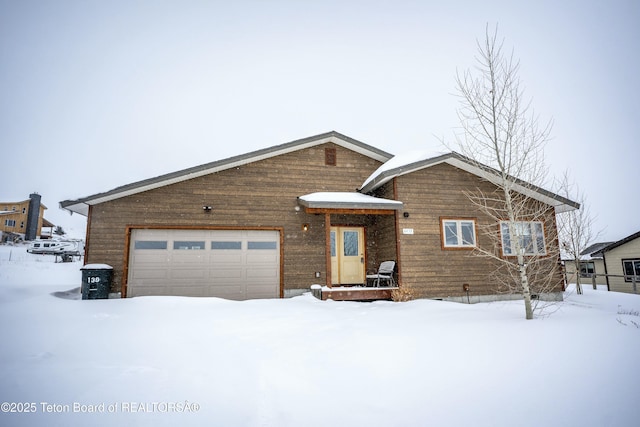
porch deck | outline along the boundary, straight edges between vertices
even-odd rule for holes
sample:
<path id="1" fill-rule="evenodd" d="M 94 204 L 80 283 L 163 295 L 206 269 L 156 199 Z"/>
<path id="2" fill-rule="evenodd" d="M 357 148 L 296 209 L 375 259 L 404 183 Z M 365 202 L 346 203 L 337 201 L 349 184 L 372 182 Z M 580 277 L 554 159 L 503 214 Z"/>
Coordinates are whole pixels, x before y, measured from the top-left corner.
<path id="1" fill-rule="evenodd" d="M 326 300 L 330 299 L 336 301 L 365 301 L 388 300 L 392 300 L 392 291 L 399 288 L 397 287 L 368 287 L 358 286 L 342 287 L 338 286 L 332 287 L 315 285 L 310 288 L 312 293 L 317 299 Z"/>

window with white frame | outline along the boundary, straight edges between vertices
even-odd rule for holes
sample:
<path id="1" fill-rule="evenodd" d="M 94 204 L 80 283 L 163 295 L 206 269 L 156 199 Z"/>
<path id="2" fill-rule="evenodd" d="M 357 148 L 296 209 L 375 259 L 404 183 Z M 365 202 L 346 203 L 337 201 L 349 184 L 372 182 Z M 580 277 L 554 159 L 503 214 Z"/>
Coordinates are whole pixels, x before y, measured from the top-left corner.
<path id="1" fill-rule="evenodd" d="M 476 243 L 475 220 L 467 219 L 441 219 L 443 248 L 466 248 L 470 249 L 475 247 Z"/>
<path id="2" fill-rule="evenodd" d="M 501 221 L 500 225 L 503 255 L 508 256 L 516 256 L 516 242 L 517 242 L 523 255 L 531 256 L 540 255 L 546 255 L 546 248 L 544 234 L 544 228 L 542 222 L 537 221 L 525 222 L 513 222 L 510 227 L 508 221 Z"/>
<path id="3" fill-rule="evenodd" d="M 581 277 L 586 278 L 591 278 L 595 273 L 595 263 L 593 262 L 583 261 L 581 262 L 580 263 L 580 273 Z"/>
<path id="4" fill-rule="evenodd" d="M 637 282 L 640 278 L 640 259 L 626 259 L 622 261 L 623 265 L 623 269 L 625 277 L 625 282 L 632 282 L 632 276 L 636 276 L 635 279 Z"/>
<path id="5" fill-rule="evenodd" d="M 5 222 L 5 226 L 10 227 L 15 227 L 16 223 L 17 222 L 13 219 L 6 219 Z"/>

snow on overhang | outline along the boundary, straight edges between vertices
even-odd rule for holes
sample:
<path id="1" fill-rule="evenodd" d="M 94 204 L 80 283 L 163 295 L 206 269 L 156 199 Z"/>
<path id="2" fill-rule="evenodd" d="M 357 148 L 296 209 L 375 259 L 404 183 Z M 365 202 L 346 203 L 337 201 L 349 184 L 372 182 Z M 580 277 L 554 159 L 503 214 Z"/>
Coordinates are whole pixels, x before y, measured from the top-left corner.
<path id="1" fill-rule="evenodd" d="M 404 204 L 400 201 L 385 199 L 354 192 L 316 192 L 298 197 L 299 204 L 307 208 L 314 209 L 343 209 L 366 210 L 401 210 Z"/>

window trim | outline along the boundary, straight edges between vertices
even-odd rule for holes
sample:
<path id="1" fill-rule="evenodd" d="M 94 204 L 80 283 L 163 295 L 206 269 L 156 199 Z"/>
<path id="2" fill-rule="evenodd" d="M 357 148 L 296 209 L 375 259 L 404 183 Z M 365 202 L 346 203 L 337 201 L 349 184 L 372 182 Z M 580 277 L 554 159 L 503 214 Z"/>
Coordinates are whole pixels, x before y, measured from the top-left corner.
<path id="1" fill-rule="evenodd" d="M 622 272 L 624 277 L 624 281 L 628 283 L 632 282 L 631 276 L 626 275 L 625 263 L 627 262 L 631 262 L 632 264 L 632 268 L 635 274 L 635 265 L 633 264 L 637 263 L 640 264 L 640 258 L 627 258 L 621 260 L 622 264 Z M 639 277 L 640 276 L 633 274 L 637 277 Z"/>
<path id="2" fill-rule="evenodd" d="M 515 221 L 515 224 L 529 224 L 530 230 L 535 237 L 535 231 L 531 227 L 532 224 L 540 224 L 542 228 L 542 235 L 543 245 L 542 252 L 528 253 L 524 253 L 524 256 L 548 256 L 546 237 L 546 233 L 544 221 Z M 503 257 L 514 257 L 518 256 L 512 250 L 511 253 L 505 253 L 505 244 L 503 230 L 503 224 L 507 224 L 510 222 L 507 220 L 503 220 L 499 222 L 500 241 L 501 247 L 501 252 Z M 536 250 L 539 249 L 536 243 Z M 509 240 L 511 240 L 511 236 L 509 236 Z M 535 238 L 534 241 L 538 241 Z"/>
<path id="3" fill-rule="evenodd" d="M 477 246 L 477 218 L 454 217 L 440 217 L 441 241 L 441 250 L 474 250 Z M 461 224 L 469 221 L 473 226 L 473 245 L 462 245 Z M 458 244 L 452 245 L 447 244 L 446 238 L 445 223 L 448 222 L 456 222 L 456 231 L 458 233 Z"/>
<path id="4" fill-rule="evenodd" d="M 5 227 L 15 228 L 16 226 L 16 220 L 14 219 L 5 219 Z"/>

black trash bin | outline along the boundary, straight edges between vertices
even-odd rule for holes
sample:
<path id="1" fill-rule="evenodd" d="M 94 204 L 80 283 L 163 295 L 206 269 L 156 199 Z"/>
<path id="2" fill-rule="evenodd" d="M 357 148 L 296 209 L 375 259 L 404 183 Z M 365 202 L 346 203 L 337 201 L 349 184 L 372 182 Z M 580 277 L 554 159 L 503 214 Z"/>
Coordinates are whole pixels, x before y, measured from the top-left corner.
<path id="1" fill-rule="evenodd" d="M 83 300 L 90 299 L 108 299 L 112 279 L 113 269 L 111 266 L 104 264 L 88 264 L 81 268 L 82 274 L 82 282 L 81 291 Z"/>

